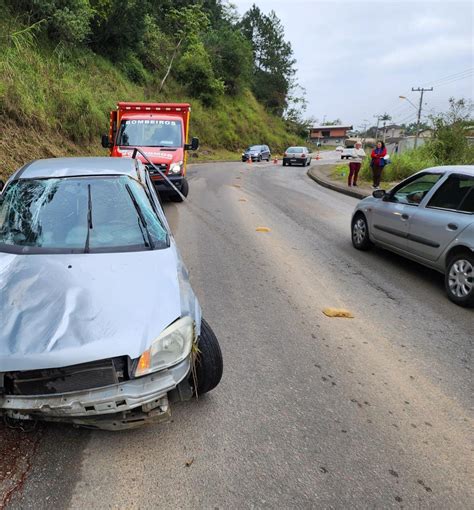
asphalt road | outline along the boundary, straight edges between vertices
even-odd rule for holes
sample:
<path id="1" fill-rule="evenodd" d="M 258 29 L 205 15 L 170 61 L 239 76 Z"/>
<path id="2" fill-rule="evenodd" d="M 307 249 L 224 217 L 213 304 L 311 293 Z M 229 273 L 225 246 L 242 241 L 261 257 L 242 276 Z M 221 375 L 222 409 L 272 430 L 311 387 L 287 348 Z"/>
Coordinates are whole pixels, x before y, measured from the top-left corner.
<path id="1" fill-rule="evenodd" d="M 23 458 L 27 475 L 6 508 L 127 508 L 237 509 L 270 508 L 472 508 L 474 499 L 472 367 L 474 312 L 454 306 L 443 294 L 443 276 L 379 249 L 364 254 L 351 248 L 349 222 L 356 200 L 318 186 L 305 175 L 305 169 L 270 164 L 217 163 L 194 165 L 190 171 L 190 197 L 186 204 L 165 203 L 165 209 L 207 319 L 220 339 L 225 363 L 223 380 L 216 390 L 199 400 L 175 405 L 171 422 L 124 433 L 111 433 L 48 425 L 33 433 L 18 433 L 18 445 L 31 442 Z M 327 318 L 321 310 L 329 306 L 345 308 L 354 314 L 354 319 Z M 256 232 L 257 227 L 268 227 L 271 232 Z"/>

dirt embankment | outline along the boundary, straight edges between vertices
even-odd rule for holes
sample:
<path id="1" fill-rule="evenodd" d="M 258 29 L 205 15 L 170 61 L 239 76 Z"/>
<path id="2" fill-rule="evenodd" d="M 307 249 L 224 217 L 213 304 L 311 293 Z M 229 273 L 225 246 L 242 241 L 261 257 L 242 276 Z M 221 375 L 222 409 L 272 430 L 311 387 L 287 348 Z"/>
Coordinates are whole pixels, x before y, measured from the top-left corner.
<path id="1" fill-rule="evenodd" d="M 51 130 L 39 129 L 19 125 L 10 119 L 4 117 L 0 117 L 0 123 L 1 127 L 0 136 L 0 178 L 4 180 L 15 170 L 31 160 L 42 158 L 68 156 L 86 156 L 97 155 L 106 156 L 107 154 L 100 144 L 100 140 L 87 145 L 80 145 L 76 144 L 59 132 Z"/>

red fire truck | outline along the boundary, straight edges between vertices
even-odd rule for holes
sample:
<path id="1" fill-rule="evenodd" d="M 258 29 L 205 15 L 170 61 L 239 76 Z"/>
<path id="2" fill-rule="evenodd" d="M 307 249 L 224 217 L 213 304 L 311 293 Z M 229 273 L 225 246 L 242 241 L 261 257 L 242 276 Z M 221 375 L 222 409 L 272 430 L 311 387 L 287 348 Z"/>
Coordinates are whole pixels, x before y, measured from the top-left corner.
<path id="1" fill-rule="evenodd" d="M 195 137 L 188 143 L 190 111 L 190 105 L 186 103 L 156 103 L 118 102 L 116 110 L 110 111 L 110 125 L 108 135 L 102 135 L 102 147 L 110 149 L 110 157 L 132 157 L 136 147 L 147 155 L 148 161 L 139 154 L 137 156 L 146 166 L 158 192 L 163 195 L 168 195 L 171 200 L 182 201 L 182 197 L 176 193 L 153 166 L 162 171 L 183 195 L 187 196 L 189 189 L 186 173 L 187 150 L 197 150 L 200 141 Z"/>

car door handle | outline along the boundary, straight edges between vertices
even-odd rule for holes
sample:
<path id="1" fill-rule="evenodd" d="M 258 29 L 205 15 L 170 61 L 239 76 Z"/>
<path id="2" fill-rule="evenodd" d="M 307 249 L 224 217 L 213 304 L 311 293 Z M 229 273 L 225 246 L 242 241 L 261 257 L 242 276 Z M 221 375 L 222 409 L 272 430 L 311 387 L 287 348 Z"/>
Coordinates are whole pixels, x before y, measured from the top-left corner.
<path id="1" fill-rule="evenodd" d="M 450 230 L 454 231 L 458 229 L 458 225 L 453 223 L 451 223 L 447 225 L 448 230 Z"/>
<path id="2" fill-rule="evenodd" d="M 406 220 L 409 219 L 409 215 L 405 214 L 402 214 L 401 217 L 402 220 Z"/>

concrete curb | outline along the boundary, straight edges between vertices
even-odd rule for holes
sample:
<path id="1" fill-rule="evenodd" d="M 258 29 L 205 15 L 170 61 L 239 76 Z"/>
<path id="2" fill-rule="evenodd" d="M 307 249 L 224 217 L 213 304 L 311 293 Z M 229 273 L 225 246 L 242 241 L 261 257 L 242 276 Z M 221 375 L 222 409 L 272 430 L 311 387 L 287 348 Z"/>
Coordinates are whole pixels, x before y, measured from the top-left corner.
<path id="1" fill-rule="evenodd" d="M 370 196 L 370 192 L 355 190 L 346 187 L 332 182 L 326 178 L 319 175 L 316 171 L 317 167 L 313 167 L 308 170 L 307 175 L 313 180 L 320 185 L 327 188 L 338 192 L 358 199 L 362 199 L 368 196 Z"/>

